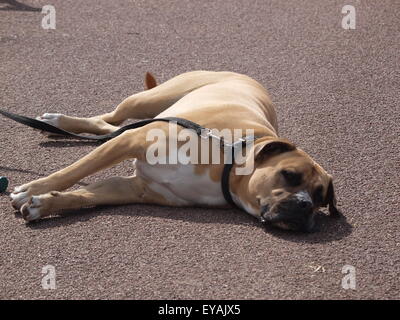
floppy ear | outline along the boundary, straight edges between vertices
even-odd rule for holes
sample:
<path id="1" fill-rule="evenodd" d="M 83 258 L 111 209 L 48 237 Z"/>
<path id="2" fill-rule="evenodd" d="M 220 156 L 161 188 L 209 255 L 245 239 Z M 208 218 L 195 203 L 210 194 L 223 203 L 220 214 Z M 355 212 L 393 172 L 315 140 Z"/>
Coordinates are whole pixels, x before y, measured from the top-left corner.
<path id="1" fill-rule="evenodd" d="M 336 208 L 337 203 L 333 185 L 333 180 L 334 179 L 330 178 L 326 195 L 324 202 L 324 206 L 328 206 L 328 210 L 331 216 L 334 217 L 340 217 L 341 215 L 340 211 Z"/>
<path id="2" fill-rule="evenodd" d="M 291 151 L 296 149 L 295 145 L 289 141 L 285 139 L 277 139 L 261 143 L 255 147 L 254 154 L 254 158 L 257 160 L 267 156 L 274 155 L 285 152 Z"/>

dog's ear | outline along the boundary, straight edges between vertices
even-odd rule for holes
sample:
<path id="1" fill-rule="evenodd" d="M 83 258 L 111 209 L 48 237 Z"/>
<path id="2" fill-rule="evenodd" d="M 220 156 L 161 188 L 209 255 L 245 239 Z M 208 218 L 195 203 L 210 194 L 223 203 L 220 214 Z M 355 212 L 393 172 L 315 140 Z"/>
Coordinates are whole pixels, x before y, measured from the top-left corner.
<path id="1" fill-rule="evenodd" d="M 333 180 L 331 176 L 330 178 L 326 194 L 324 201 L 323 206 L 328 206 L 328 210 L 330 215 L 333 217 L 340 217 L 341 215 L 340 211 L 337 208 L 337 202 L 335 194 L 333 184 Z"/>
<path id="2" fill-rule="evenodd" d="M 277 139 L 275 140 L 270 140 L 263 142 L 259 143 L 261 144 L 255 146 L 254 153 L 254 157 L 256 160 L 263 159 L 267 157 L 285 152 L 292 151 L 296 149 L 295 145 L 289 141 L 285 139 Z"/>
<path id="3" fill-rule="evenodd" d="M 151 89 L 157 86 L 157 83 L 154 77 L 151 73 L 147 72 L 146 71 L 145 80 L 145 85 L 146 89 Z"/>

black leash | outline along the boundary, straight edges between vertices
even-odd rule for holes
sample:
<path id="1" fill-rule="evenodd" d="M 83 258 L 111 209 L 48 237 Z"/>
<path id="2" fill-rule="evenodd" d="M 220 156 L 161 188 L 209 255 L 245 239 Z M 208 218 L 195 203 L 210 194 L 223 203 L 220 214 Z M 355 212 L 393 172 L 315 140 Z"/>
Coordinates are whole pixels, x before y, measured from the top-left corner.
<path id="1" fill-rule="evenodd" d="M 203 127 L 196 123 L 186 119 L 175 117 L 171 117 L 147 119 L 141 120 L 131 124 L 126 125 L 115 131 L 109 134 L 92 136 L 75 134 L 64 130 L 42 121 L 6 111 L 0 109 L 0 114 L 19 123 L 26 125 L 35 129 L 80 139 L 91 140 L 102 142 L 109 140 L 121 134 L 125 131 L 141 127 L 153 122 L 159 121 L 168 122 L 173 122 L 185 128 L 194 130 L 199 137 L 206 139 L 211 138 L 218 139 L 222 148 L 230 148 L 230 158 L 227 164 L 225 162 L 221 180 L 221 187 L 223 195 L 226 201 L 233 206 L 237 206 L 233 200 L 229 188 L 229 183 L 230 173 L 235 161 L 235 154 L 238 147 L 240 146 L 245 147 L 247 143 L 256 141 L 256 137 L 252 136 L 246 136 L 231 144 L 224 142 L 223 138 L 212 134 L 211 129 Z"/>

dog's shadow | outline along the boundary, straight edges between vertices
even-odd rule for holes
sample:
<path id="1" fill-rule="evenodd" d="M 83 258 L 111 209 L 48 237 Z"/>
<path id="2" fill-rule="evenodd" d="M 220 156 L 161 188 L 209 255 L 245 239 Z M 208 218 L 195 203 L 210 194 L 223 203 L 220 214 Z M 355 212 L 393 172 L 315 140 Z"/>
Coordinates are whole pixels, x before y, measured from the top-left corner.
<path id="1" fill-rule="evenodd" d="M 264 230 L 268 233 L 275 236 L 283 239 L 289 241 L 301 243 L 324 243 L 336 241 L 344 238 L 348 236 L 352 233 L 353 228 L 351 224 L 349 224 L 345 216 L 341 215 L 338 217 L 332 217 L 326 214 L 321 211 L 318 211 L 315 218 L 316 231 L 309 233 L 287 231 L 270 226 L 266 226 Z"/>
<path id="2" fill-rule="evenodd" d="M 312 243 L 325 243 L 339 240 L 346 237 L 352 233 L 352 226 L 348 223 L 344 217 L 338 218 L 333 218 L 321 212 L 317 214 L 316 221 L 319 231 L 312 233 L 305 233 L 286 231 L 268 226 L 263 226 L 258 220 L 238 209 L 211 209 L 190 207 L 186 208 L 162 207 L 151 205 L 128 205 L 126 206 L 99 206 L 99 207 L 65 211 L 57 216 L 53 216 L 31 223 L 27 223 L 26 226 L 32 229 L 44 229 L 61 227 L 78 223 L 89 221 L 98 216 L 120 215 L 124 216 L 141 217 L 149 217 L 184 221 L 192 223 L 210 224 L 242 225 L 252 228 L 261 228 L 267 233 L 288 241 Z M 114 212 L 118 209 L 118 213 Z"/>

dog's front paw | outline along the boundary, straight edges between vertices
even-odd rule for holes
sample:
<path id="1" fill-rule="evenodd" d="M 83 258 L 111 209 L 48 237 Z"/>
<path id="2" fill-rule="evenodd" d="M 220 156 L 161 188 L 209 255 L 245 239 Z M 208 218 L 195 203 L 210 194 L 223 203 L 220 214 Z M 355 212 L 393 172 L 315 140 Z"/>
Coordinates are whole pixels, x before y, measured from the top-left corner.
<path id="1" fill-rule="evenodd" d="M 14 190 L 10 195 L 11 201 L 11 205 L 12 205 L 14 209 L 19 210 L 22 206 L 24 203 L 28 202 L 31 196 L 28 185 L 25 185 L 14 188 Z"/>
<path id="2" fill-rule="evenodd" d="M 42 179 L 37 180 L 14 188 L 14 191 L 10 195 L 11 200 L 11 204 L 16 210 L 20 210 L 22 206 L 30 200 L 33 195 L 38 195 L 46 193 L 51 190 L 54 190 L 54 188 Z"/>
<path id="3" fill-rule="evenodd" d="M 23 218 L 27 221 L 34 221 L 46 216 L 48 216 L 51 212 L 52 204 L 52 200 L 59 195 L 59 192 L 54 191 L 49 193 L 41 195 L 36 196 L 32 196 L 29 201 L 22 205 L 20 211 Z"/>
<path id="4" fill-rule="evenodd" d="M 32 221 L 37 220 L 41 218 L 41 203 L 40 196 L 32 196 L 29 201 L 23 204 L 20 210 L 21 213 L 23 218 L 27 221 Z"/>

